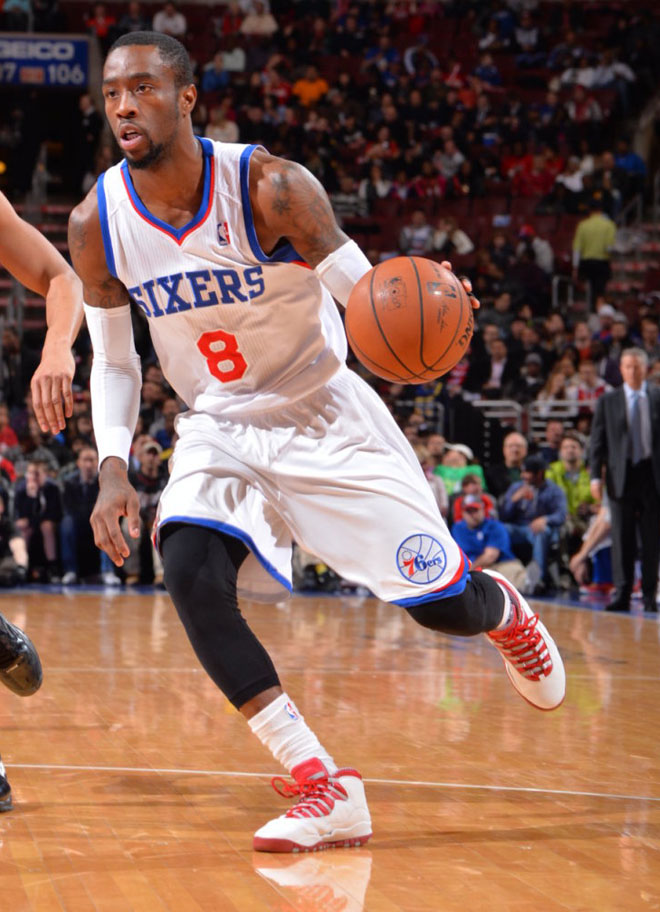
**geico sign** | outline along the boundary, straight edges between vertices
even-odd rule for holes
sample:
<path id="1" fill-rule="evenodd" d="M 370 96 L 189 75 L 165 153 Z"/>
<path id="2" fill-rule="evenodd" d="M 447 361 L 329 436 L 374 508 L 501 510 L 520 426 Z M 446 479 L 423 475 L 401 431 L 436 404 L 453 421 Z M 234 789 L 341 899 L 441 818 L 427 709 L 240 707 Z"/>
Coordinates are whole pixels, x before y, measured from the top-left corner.
<path id="1" fill-rule="evenodd" d="M 73 42 L 63 41 L 56 41 L 34 40 L 33 41 L 0 39 L 0 59 L 38 60 L 43 61 L 66 61 L 72 59 L 75 54 L 75 48 Z"/>

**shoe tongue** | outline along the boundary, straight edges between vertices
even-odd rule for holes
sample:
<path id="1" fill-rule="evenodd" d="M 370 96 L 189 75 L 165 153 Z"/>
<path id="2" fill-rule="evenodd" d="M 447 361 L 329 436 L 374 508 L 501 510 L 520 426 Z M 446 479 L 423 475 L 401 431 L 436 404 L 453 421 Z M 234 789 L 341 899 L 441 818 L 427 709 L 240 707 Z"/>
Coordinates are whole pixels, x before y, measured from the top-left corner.
<path id="1" fill-rule="evenodd" d="M 329 777 L 328 771 L 323 763 L 317 758 L 312 758 L 302 762 L 291 770 L 291 775 L 297 782 L 321 780 Z"/>

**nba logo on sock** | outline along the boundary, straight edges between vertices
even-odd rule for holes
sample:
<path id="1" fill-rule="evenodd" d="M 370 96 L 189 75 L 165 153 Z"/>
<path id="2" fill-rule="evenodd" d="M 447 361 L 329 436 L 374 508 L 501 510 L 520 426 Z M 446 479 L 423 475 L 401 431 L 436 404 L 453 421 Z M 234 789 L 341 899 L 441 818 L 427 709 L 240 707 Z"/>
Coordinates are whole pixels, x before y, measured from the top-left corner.
<path id="1" fill-rule="evenodd" d="M 427 534 L 419 533 L 408 537 L 399 545 L 396 556 L 397 566 L 399 571 L 406 581 L 421 585 L 428 584 L 440 578 L 446 569 L 447 563 L 446 553 L 442 545 L 433 537 Z"/>
<path id="2" fill-rule="evenodd" d="M 217 223 L 217 233 L 218 241 L 221 246 L 226 246 L 230 244 L 230 238 L 228 225 L 229 224 L 225 221 L 221 223 Z"/>
<path id="3" fill-rule="evenodd" d="M 292 720 L 297 721 L 300 717 L 293 705 L 290 701 L 285 704 L 285 710 Z"/>

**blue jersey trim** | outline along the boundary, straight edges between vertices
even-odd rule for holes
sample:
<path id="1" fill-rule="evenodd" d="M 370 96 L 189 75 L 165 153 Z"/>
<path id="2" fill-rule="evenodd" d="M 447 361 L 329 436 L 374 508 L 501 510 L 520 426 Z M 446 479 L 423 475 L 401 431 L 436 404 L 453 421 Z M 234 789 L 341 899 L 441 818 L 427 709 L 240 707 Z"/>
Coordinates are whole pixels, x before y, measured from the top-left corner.
<path id="1" fill-rule="evenodd" d="M 122 162 L 121 167 L 127 189 L 134 207 L 146 220 L 178 241 L 203 221 L 208 211 L 211 185 L 211 162 L 213 158 L 213 146 L 212 141 L 204 137 L 195 137 L 201 144 L 203 156 L 204 179 L 202 199 L 199 209 L 191 221 L 182 227 L 177 229 L 154 215 L 145 207 L 135 190 L 126 158 Z"/>
<path id="2" fill-rule="evenodd" d="M 254 144 L 246 146 L 240 157 L 240 181 L 242 205 L 247 236 L 253 254 L 261 262 L 268 263 L 285 262 L 283 263 L 296 262 L 304 263 L 303 259 L 291 244 L 287 243 L 276 249 L 272 255 L 268 256 L 263 250 L 257 238 L 249 192 L 249 166 L 252 153 L 261 146 Z"/>
<path id="3" fill-rule="evenodd" d="M 169 523 L 177 522 L 209 528 L 225 533 L 242 541 L 252 552 L 267 572 L 289 592 L 292 592 L 292 584 L 278 572 L 276 568 L 264 557 L 256 546 L 251 536 L 243 530 L 226 523 L 203 518 L 176 515 L 169 517 L 162 522 L 158 529 L 158 539 L 160 539 L 160 530 Z"/>
<path id="4" fill-rule="evenodd" d="M 468 563 L 466 562 L 464 572 L 459 580 L 447 587 L 418 596 L 395 600 L 391 603 L 403 607 L 409 607 L 454 596 L 459 595 L 464 591 L 469 577 Z"/>
<path id="5" fill-rule="evenodd" d="M 111 274 L 118 279 L 109 226 L 107 208 L 107 204 L 104 185 L 105 173 L 101 173 L 97 181 L 97 199 L 100 223 L 101 227 L 106 263 Z"/>

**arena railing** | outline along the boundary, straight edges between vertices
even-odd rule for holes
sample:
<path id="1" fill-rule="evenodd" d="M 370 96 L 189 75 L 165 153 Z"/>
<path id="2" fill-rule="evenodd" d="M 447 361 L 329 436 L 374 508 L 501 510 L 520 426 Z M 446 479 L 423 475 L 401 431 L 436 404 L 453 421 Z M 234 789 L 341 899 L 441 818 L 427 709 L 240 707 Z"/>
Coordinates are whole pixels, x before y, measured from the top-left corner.
<path id="1" fill-rule="evenodd" d="M 514 400 L 503 399 L 499 400 L 483 399 L 477 399 L 470 402 L 472 406 L 481 410 L 485 417 L 492 419 L 498 419 L 501 424 L 522 432 L 524 428 L 524 407 L 519 403 Z"/>
<path id="2" fill-rule="evenodd" d="M 527 406 L 527 432 L 530 440 L 538 441 L 544 438 L 545 426 L 548 420 L 554 419 L 563 421 L 565 428 L 573 425 L 578 415 L 586 410 L 593 412 L 595 405 L 595 400 L 591 401 L 557 400 L 547 399 L 549 400 L 536 400 Z"/>

